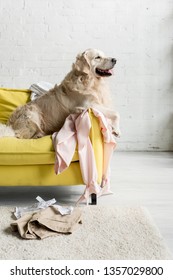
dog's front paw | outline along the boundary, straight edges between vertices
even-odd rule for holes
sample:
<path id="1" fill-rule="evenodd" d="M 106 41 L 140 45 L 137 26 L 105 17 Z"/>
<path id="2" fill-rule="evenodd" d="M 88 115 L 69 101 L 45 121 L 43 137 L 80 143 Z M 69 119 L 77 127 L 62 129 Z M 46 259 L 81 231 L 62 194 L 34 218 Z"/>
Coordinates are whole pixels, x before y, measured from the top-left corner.
<path id="1" fill-rule="evenodd" d="M 74 112 L 75 113 L 79 114 L 83 112 L 85 109 L 84 107 L 75 107 Z"/>
<path id="2" fill-rule="evenodd" d="M 120 138 L 121 136 L 121 132 L 119 128 L 113 128 L 112 133 L 115 137 Z"/>

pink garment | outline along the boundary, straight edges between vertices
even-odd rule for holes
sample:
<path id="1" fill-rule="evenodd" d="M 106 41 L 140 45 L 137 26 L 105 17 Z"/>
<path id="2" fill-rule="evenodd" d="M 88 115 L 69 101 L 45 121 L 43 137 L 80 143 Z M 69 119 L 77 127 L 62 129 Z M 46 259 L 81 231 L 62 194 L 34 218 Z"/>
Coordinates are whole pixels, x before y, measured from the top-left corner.
<path id="1" fill-rule="evenodd" d="M 85 190 L 83 194 L 78 201 L 79 202 L 86 199 L 88 201 L 90 194 L 94 193 L 99 196 L 104 194 L 113 193 L 110 191 L 109 174 L 109 167 L 111 156 L 116 145 L 115 139 L 112 134 L 112 129 L 110 125 L 110 122 L 102 113 L 95 109 L 92 109 L 93 113 L 99 120 L 100 128 L 103 135 L 104 142 L 103 159 L 103 174 L 101 186 L 98 185 L 97 181 L 98 177 L 93 148 L 89 136 L 91 125 L 89 114 L 87 110 L 80 114 L 72 114 L 67 117 L 64 125 L 59 132 L 56 132 L 52 135 L 54 147 L 56 155 L 55 166 L 55 170 L 56 174 L 59 174 L 67 168 L 70 164 L 72 160 L 77 145 L 78 143 L 78 148 L 79 160 L 83 181 L 86 186 Z"/>

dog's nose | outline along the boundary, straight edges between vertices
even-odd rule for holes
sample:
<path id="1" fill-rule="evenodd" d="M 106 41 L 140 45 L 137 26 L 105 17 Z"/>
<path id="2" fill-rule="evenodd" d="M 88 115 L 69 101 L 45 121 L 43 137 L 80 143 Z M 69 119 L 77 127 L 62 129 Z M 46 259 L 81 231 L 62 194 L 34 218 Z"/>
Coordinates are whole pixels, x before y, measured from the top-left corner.
<path id="1" fill-rule="evenodd" d="M 113 57 L 111 61 L 113 62 L 112 63 L 116 64 L 117 60 L 114 58 Z"/>

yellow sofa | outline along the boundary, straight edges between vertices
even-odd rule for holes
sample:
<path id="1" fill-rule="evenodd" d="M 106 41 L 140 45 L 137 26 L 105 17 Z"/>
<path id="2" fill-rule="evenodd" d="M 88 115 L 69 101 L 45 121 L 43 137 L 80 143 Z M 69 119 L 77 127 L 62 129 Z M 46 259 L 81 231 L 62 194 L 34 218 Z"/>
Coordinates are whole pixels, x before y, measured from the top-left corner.
<path id="1" fill-rule="evenodd" d="M 55 154 L 52 142 L 51 135 L 36 139 L 19 139 L 12 137 L 6 137 L 0 138 L 0 186 L 38 186 L 79 185 L 84 184 L 82 179 L 79 162 L 77 149 L 74 154 L 73 159 L 69 167 L 65 171 L 58 175 L 55 174 L 54 169 Z M 17 107 L 30 101 L 30 90 L 24 90 L 0 88 L 0 123 L 6 123 L 11 113 Z M 101 183 L 103 159 L 103 146 L 102 137 L 97 118 L 90 111 L 90 117 L 92 125 L 90 133 L 90 138 L 93 146 L 96 162 L 98 173 L 98 183 Z M 92 198 L 94 204 L 96 198 L 93 194 Z"/>

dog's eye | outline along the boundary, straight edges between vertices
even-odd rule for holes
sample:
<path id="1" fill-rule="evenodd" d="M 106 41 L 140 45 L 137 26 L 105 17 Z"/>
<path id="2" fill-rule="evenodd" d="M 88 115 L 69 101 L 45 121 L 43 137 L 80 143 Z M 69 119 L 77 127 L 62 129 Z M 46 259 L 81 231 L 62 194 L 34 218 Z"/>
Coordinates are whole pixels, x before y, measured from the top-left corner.
<path id="1" fill-rule="evenodd" d="M 99 59 L 98 60 L 102 58 L 100 56 L 96 56 L 98 57 L 95 57 L 95 59 Z"/>

